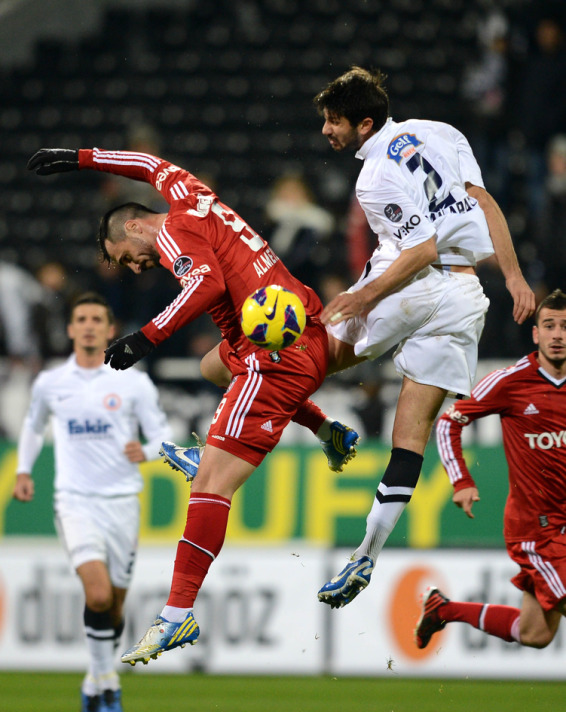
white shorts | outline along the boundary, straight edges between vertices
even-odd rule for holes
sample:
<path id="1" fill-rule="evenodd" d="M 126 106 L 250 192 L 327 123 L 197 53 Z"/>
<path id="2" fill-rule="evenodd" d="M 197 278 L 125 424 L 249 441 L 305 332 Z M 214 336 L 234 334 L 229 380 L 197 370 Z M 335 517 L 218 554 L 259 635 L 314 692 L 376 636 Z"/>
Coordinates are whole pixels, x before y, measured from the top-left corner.
<path id="1" fill-rule="evenodd" d="M 93 560 L 102 561 L 106 564 L 113 587 L 127 588 L 131 580 L 137 549 L 140 513 L 139 499 L 137 495 L 131 495 L 112 497 L 96 497 L 64 492 L 60 492 L 55 494 L 55 523 L 58 534 L 68 553 L 72 567 L 76 570 L 80 565 Z"/>
<path id="2" fill-rule="evenodd" d="M 437 386 L 455 394 L 470 396 L 476 373 L 478 344 L 484 325 L 489 302 L 477 277 L 471 274 L 445 271 L 430 267 L 423 270 L 406 286 L 385 298 L 365 317 L 357 317 L 327 328 L 335 338 L 353 345 L 357 356 L 375 359 L 398 344 L 393 358 L 397 372 L 418 383 Z M 368 283 L 360 281 L 348 291 L 355 291 Z"/>

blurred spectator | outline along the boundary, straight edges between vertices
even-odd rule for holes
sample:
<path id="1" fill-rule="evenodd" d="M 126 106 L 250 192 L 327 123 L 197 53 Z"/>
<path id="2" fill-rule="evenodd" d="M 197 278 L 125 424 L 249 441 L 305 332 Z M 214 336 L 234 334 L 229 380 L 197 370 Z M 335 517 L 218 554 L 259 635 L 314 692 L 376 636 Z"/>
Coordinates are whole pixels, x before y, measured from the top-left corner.
<path id="1" fill-rule="evenodd" d="M 536 242 L 540 257 L 544 267 L 544 274 L 543 279 L 548 293 L 564 282 L 564 276 L 566 272 L 566 240 L 564 234 L 566 223 L 566 134 L 561 134 L 554 137 L 550 141 L 547 154 L 547 175 L 544 185 L 541 214 L 537 223 Z"/>
<path id="2" fill-rule="evenodd" d="M 336 264 L 337 257 L 333 250 L 332 239 L 335 221 L 331 214 L 316 204 L 312 192 L 300 174 L 288 174 L 279 178 L 273 186 L 266 210 L 268 225 L 263 235 L 294 276 L 318 291 L 320 279 L 330 264 Z"/>
<path id="3" fill-rule="evenodd" d="M 37 270 L 36 277 L 43 290 L 41 302 L 34 307 L 33 315 L 35 330 L 38 335 L 40 352 L 43 360 L 50 358 L 67 356 L 69 349 L 69 338 L 67 332 L 67 326 L 70 306 L 78 290 L 69 278 L 64 266 L 58 262 L 47 262 Z"/>
<path id="4" fill-rule="evenodd" d="M 33 311 L 36 306 L 41 303 L 43 295 L 41 287 L 31 274 L 14 264 L 6 262 L 0 262 L 0 332 L 2 344 L 2 351 L 11 361 L 23 363 L 37 367 L 39 364 L 40 352 L 38 339 L 33 327 Z"/>
<path id="5" fill-rule="evenodd" d="M 101 184 L 100 193 L 104 203 L 103 211 L 127 202 L 137 202 L 157 211 L 167 211 L 169 206 L 158 192 L 149 183 L 128 180 L 120 176 L 104 175 Z M 154 155 L 161 155 L 161 142 L 157 130 L 149 124 L 134 124 L 128 133 L 126 150 Z M 112 149 L 108 145 L 106 149 Z"/>
<path id="6" fill-rule="evenodd" d="M 505 280 L 494 256 L 480 262 L 476 270 L 485 294 L 491 302 L 486 315 L 485 325 L 478 346 L 478 355 L 480 359 L 499 358 L 511 358 L 522 352 L 521 330 L 512 318 L 513 301 L 506 288 Z M 532 330 L 531 325 L 528 330 Z"/>
<path id="7" fill-rule="evenodd" d="M 462 92 L 463 98 L 467 105 L 467 112 L 471 120 L 465 131 L 482 171 L 486 187 L 505 211 L 509 203 L 509 161 L 508 132 L 509 124 L 507 111 L 508 103 L 508 22 L 504 15 L 497 10 L 488 15 L 485 21 L 478 23 L 478 39 L 480 54 L 478 61 L 467 69 L 463 77 Z"/>
<path id="8" fill-rule="evenodd" d="M 351 280 L 357 280 L 360 276 L 365 268 L 367 262 L 378 243 L 378 237 L 372 232 L 364 212 L 360 205 L 354 192 L 351 198 L 347 216 L 345 238 L 346 258 L 349 269 Z"/>
<path id="9" fill-rule="evenodd" d="M 39 342 L 33 323 L 33 310 L 42 300 L 42 288 L 30 273 L 14 264 L 7 262 L 0 262 L 0 330 L 1 354 L 7 357 L 5 368 L 1 371 L 0 404 L 0 436 L 16 440 L 25 413 L 26 397 L 32 378 L 39 369 L 41 364 Z"/>
<path id="10" fill-rule="evenodd" d="M 564 79 L 566 75 L 566 46 L 564 28 L 560 16 L 549 13 L 542 14 L 535 25 L 535 47 L 528 57 L 524 71 L 518 82 L 518 96 L 521 100 L 516 113 L 518 124 L 524 138 L 526 147 L 526 163 L 527 197 L 531 217 L 536 220 L 541 215 L 546 167 L 546 152 L 549 141 L 555 135 L 566 132 L 566 91 L 564 91 Z"/>
<path id="11" fill-rule="evenodd" d="M 98 261 L 91 272 L 85 276 L 84 288 L 101 294 L 109 304 L 115 316 L 116 331 L 118 335 L 125 333 L 131 330 L 130 326 L 135 320 L 134 314 L 137 289 L 135 283 L 133 273 L 129 270 L 117 268 Z"/>

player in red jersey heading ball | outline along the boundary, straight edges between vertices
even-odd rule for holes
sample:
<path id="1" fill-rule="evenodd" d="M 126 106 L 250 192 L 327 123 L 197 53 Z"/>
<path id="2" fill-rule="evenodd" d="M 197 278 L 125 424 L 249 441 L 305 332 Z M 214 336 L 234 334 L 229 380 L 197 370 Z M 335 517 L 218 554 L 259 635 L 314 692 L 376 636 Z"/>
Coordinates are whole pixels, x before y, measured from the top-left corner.
<path id="1" fill-rule="evenodd" d="M 147 154 L 93 149 L 42 149 L 31 157 L 27 167 L 41 175 L 83 169 L 99 170 L 151 183 L 171 205 L 168 213 L 157 213 L 137 203 L 129 203 L 107 212 L 100 222 L 99 244 L 103 257 L 109 262 L 130 268 L 137 274 L 160 265 L 172 272 L 183 288 L 178 296 L 164 311 L 138 331 L 113 342 L 106 351 L 106 362 L 119 371 L 129 368 L 177 330 L 206 311 L 210 314 L 222 333 L 221 359 L 232 375 L 232 381 L 214 415 L 191 494 L 185 531 L 178 545 L 170 596 L 159 617 L 138 643 L 122 656 L 122 662 L 148 661 L 165 650 L 196 641 L 200 631 L 193 615 L 193 603 L 211 564 L 222 549 L 232 496 L 279 441 L 282 431 L 306 399 L 321 385 L 328 367 L 328 335 L 319 317 L 323 306 L 314 292 L 294 277 L 259 235 L 194 175 L 162 159 Z M 240 328 L 240 311 L 245 299 L 259 288 L 275 283 L 295 293 L 304 305 L 307 318 L 306 327 L 298 343 L 276 354 L 252 345 Z"/>

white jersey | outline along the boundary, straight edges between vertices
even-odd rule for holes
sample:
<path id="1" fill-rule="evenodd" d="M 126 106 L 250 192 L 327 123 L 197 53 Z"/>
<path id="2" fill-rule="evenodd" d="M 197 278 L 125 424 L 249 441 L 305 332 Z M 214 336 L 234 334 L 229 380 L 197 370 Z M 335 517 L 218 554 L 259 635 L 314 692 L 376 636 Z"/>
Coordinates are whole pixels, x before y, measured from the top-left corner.
<path id="1" fill-rule="evenodd" d="M 372 278 L 376 278 L 398 257 L 401 250 L 415 246 L 437 235 L 438 260 L 435 264 L 475 266 L 478 261 L 492 255 L 494 251 L 485 216 L 477 201 L 469 196 L 465 189 L 465 182 L 484 187 L 479 167 L 468 142 L 461 132 L 446 123 L 413 119 L 398 123 L 389 118 L 380 131 L 365 142 L 355 156 L 365 161 L 356 184 L 356 195 L 366 215 L 369 225 L 379 238 L 379 245 L 372 257 Z"/>
<path id="2" fill-rule="evenodd" d="M 124 454 L 126 442 L 139 440 L 139 426 L 147 442 L 143 447 L 147 460 L 156 459 L 162 441 L 171 437 L 166 417 L 159 405 L 157 389 L 146 374 L 135 369 L 118 372 L 105 365 L 92 369 L 80 368 L 73 354 L 63 365 L 40 373 L 33 384 L 31 402 L 21 433 L 18 451 L 18 472 L 30 473 L 43 443 L 43 435 L 49 419 L 52 415 L 55 458 L 55 491 L 76 493 L 84 495 L 112 496 L 136 494 L 142 490 L 143 481 L 137 464 L 130 462 Z"/>

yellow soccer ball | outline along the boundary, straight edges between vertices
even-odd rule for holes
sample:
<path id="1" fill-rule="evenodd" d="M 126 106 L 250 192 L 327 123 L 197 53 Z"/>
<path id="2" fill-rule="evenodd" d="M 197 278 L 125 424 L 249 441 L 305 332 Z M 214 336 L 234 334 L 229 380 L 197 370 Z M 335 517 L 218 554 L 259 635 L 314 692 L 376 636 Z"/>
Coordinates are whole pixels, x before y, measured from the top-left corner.
<path id="1" fill-rule="evenodd" d="M 256 345 L 271 351 L 278 351 L 294 344 L 303 333 L 306 323 L 306 315 L 304 305 L 296 294 L 278 285 L 271 285 L 259 289 L 247 298 L 242 306 L 241 317 L 241 323 L 242 331 L 250 341 Z"/>

